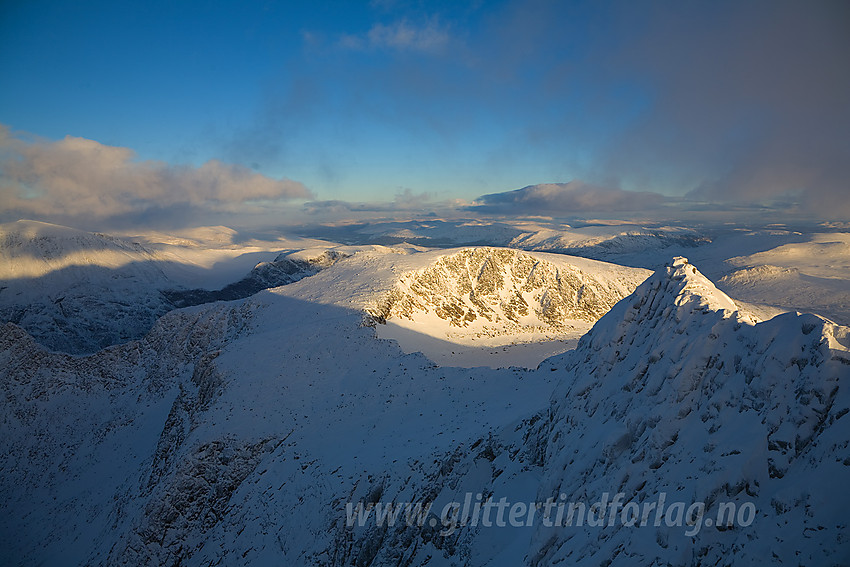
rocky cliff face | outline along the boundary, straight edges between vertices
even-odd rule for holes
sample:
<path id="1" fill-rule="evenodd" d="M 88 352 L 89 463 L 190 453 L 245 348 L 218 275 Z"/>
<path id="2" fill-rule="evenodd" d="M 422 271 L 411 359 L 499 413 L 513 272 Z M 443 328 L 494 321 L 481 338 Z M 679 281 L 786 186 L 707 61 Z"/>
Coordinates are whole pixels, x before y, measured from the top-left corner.
<path id="1" fill-rule="evenodd" d="M 134 517 L 142 517 L 146 494 L 167 484 L 180 469 L 180 459 L 170 457 L 186 450 L 182 443 L 201 421 L 201 412 L 222 393 L 223 383 L 213 362 L 222 347 L 245 332 L 253 316 L 251 307 L 244 304 L 222 304 L 213 308 L 177 311 L 162 317 L 144 339 L 105 349 L 86 357 L 47 352 L 19 327 L 7 322 L 0 333 L 0 396 L 6 408 L 0 429 L 3 440 L 0 458 L 3 518 L 0 522 L 0 563 L 29 563 L 36 549 L 64 548 L 57 556 L 42 554 L 39 562 L 58 564 L 77 560 L 95 550 L 96 555 L 109 552 L 91 543 L 103 539 L 103 530 L 121 530 Z"/>
<path id="2" fill-rule="evenodd" d="M 439 258 L 432 266 L 402 276 L 395 289 L 384 300 L 376 311 L 381 319 L 397 318 L 415 321 L 436 317 L 455 333 L 507 334 L 533 330 L 562 331 L 570 321 L 594 322 L 637 286 L 645 272 L 633 269 L 630 273 L 606 273 L 585 271 L 564 261 L 558 265 L 543 259 L 511 249 L 487 248 L 472 248 Z"/>

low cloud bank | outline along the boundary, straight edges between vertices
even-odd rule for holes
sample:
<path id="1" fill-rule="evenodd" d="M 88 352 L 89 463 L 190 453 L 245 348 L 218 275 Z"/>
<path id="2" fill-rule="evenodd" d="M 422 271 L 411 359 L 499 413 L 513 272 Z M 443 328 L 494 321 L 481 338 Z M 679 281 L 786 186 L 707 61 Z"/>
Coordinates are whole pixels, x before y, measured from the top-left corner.
<path id="1" fill-rule="evenodd" d="M 153 211 L 162 211 L 172 208 L 187 213 L 239 211 L 240 206 L 252 201 L 273 201 L 312 198 L 311 192 L 301 183 L 287 179 L 274 179 L 257 173 L 245 167 L 211 160 L 198 167 L 168 164 L 160 161 L 136 161 L 134 152 L 127 148 L 110 146 L 88 139 L 68 136 L 58 141 L 30 139 L 12 133 L 8 128 L 0 126 L 0 214 L 7 217 L 16 215 L 43 218 L 78 218 L 93 219 L 143 217 Z"/>
<path id="2" fill-rule="evenodd" d="M 573 181 L 566 183 L 552 183 L 533 185 L 511 191 L 484 195 L 475 200 L 468 210 L 480 213 L 522 215 L 542 215 L 553 216 L 592 212 L 606 212 L 643 211 L 654 209 L 667 203 L 669 199 L 657 193 L 628 191 L 601 187 L 584 183 L 580 181 Z"/>

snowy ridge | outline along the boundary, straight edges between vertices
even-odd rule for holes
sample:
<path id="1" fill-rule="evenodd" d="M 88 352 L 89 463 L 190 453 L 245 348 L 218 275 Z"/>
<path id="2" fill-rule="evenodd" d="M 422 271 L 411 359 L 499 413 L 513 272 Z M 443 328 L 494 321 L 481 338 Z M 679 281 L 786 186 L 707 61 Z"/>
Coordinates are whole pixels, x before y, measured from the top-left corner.
<path id="1" fill-rule="evenodd" d="M 569 224 L 563 222 L 538 220 L 498 221 L 429 219 L 405 221 L 376 221 L 334 226 L 306 227 L 304 231 L 317 237 L 349 243 L 394 245 L 406 242 L 431 247 L 490 246 L 509 247 L 528 251 L 551 252 L 612 261 L 621 256 L 650 252 L 656 255 L 667 248 L 690 249 L 712 243 L 710 237 L 696 230 L 673 226 L 646 226 L 630 222 L 592 221 Z"/>
<path id="2" fill-rule="evenodd" d="M 133 263 L 151 261 L 155 254 L 140 244 L 98 233 L 91 233 L 58 225 L 36 221 L 22 220 L 0 225 L 0 257 L 3 261 L 0 265 L 0 279 L 36 278 L 63 269 L 84 266 L 99 266 L 109 268 L 117 268 Z"/>
<path id="3" fill-rule="evenodd" d="M 603 260 L 609 260 L 636 254 L 657 253 L 671 247 L 687 249 L 709 244 L 712 239 L 696 231 L 672 227 L 661 229 L 637 229 L 623 230 L 618 233 L 614 231 L 594 236 L 571 230 L 543 230 L 521 234 L 510 241 L 509 246 L 526 250 L 547 251 Z"/>
<path id="4" fill-rule="evenodd" d="M 163 290 L 163 295 L 177 308 L 219 301 L 229 301 L 246 298 L 262 290 L 287 285 L 316 274 L 321 270 L 331 266 L 339 260 L 348 257 L 348 254 L 334 250 L 324 250 L 316 256 L 309 256 L 305 259 L 298 257 L 290 257 L 292 254 L 280 254 L 272 262 L 261 262 L 245 277 L 219 290 L 196 289 L 190 290 Z"/>
<path id="5" fill-rule="evenodd" d="M 744 528 L 706 527 L 693 539 L 663 527 L 644 538 L 621 525 L 600 542 L 591 528 L 565 545 L 567 534 L 541 529 L 536 533 L 532 564 L 546 565 L 561 560 L 590 565 L 611 557 L 614 564 L 670 562 L 715 564 L 734 554 L 737 562 L 792 562 L 834 564 L 848 559 L 843 534 L 846 522 L 835 498 L 850 479 L 850 462 L 840 456 L 850 442 L 850 431 L 843 421 L 850 407 L 850 396 L 840 383 L 850 381 L 850 330 L 813 315 L 783 314 L 763 323 L 735 309 L 735 304 L 683 259 L 678 260 L 652 277 L 600 321 L 582 341 L 573 356 L 562 360 L 570 377 L 555 392 L 550 412 L 545 474 L 539 495 L 566 494 L 573 500 L 622 491 L 639 502 L 663 491 L 689 502 L 707 502 L 706 517 L 715 517 L 717 501 L 755 502 L 759 537 Z"/>
<path id="6" fill-rule="evenodd" d="M 784 267 L 767 264 L 739 269 L 719 279 L 718 284 L 741 300 L 768 303 L 784 310 L 812 312 L 825 316 L 841 324 L 850 323 L 850 283 L 845 278 L 835 277 L 818 277 L 802 272 L 798 267 Z M 836 266 L 835 272 L 840 272 L 842 267 Z M 823 263 L 828 263 L 831 259 L 825 259 Z"/>

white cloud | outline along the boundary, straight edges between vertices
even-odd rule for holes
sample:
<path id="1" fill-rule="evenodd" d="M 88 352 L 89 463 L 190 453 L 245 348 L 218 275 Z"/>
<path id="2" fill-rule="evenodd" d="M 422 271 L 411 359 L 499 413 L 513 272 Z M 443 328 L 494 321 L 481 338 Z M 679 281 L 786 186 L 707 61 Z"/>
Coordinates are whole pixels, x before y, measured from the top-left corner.
<path id="1" fill-rule="evenodd" d="M 20 214 L 78 216 L 92 218 L 134 214 L 176 206 L 207 210 L 231 210 L 249 201 L 310 198 L 311 194 L 304 185 L 296 181 L 270 178 L 244 167 L 212 160 L 198 167 L 172 165 L 158 161 L 136 161 L 132 149 L 104 145 L 92 140 L 68 136 L 59 141 L 27 140 L 11 134 L 7 127 L 0 126 L 0 212 L 15 212 Z"/>
<path id="2" fill-rule="evenodd" d="M 447 28 L 434 19 L 429 20 L 421 25 L 413 24 L 405 19 L 386 25 L 378 22 L 364 35 L 356 35 L 344 34 L 339 41 L 339 45 L 345 49 L 360 50 L 369 48 L 430 53 L 442 52 L 452 40 Z"/>

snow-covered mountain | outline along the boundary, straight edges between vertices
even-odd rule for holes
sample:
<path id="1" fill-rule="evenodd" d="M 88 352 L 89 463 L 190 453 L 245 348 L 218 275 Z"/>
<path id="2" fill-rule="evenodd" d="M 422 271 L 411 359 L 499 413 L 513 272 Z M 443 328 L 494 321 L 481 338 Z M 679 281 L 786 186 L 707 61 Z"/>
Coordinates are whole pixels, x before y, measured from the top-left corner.
<path id="1" fill-rule="evenodd" d="M 650 221 L 590 219 L 557 220 L 537 217 L 525 219 L 469 219 L 457 220 L 433 218 L 407 221 L 375 221 L 326 226 L 301 227 L 301 233 L 349 244 L 389 244 L 412 243 L 431 247 L 495 246 L 535 252 L 545 252 L 596 259 L 628 266 L 656 270 L 678 254 L 689 257 L 723 289 L 741 300 L 785 311 L 796 310 L 818 313 L 843 324 L 850 324 L 850 285 L 847 276 L 850 240 L 846 225 L 839 223 L 806 223 L 784 224 L 754 218 L 752 224 L 726 221 L 695 226 Z"/>
<path id="2" fill-rule="evenodd" d="M 11 321 L 24 328 L 37 340 L 49 348 L 72 353 L 94 352 L 109 345 L 141 337 L 149 330 L 157 318 L 173 308 L 158 290 L 173 286 L 164 273 L 156 254 L 137 243 L 117 238 L 34 221 L 20 221 L 0 226 L 0 321 Z"/>
<path id="3" fill-rule="evenodd" d="M 527 250 L 545 251 L 610 261 L 621 257 L 639 254 L 656 254 L 672 247 L 680 250 L 706 245 L 712 241 L 709 237 L 695 230 L 678 227 L 662 227 L 649 229 L 637 227 L 592 227 L 592 229 L 566 230 L 541 230 L 524 233 L 511 240 L 509 246 Z"/>
<path id="4" fill-rule="evenodd" d="M 397 340 L 406 351 L 421 351 L 438 363 L 464 366 L 517 364 L 534 368 L 542 359 L 574 347 L 579 337 L 618 301 L 633 291 L 651 272 L 644 270 L 618 266 L 570 256 L 521 252 L 513 249 L 483 247 L 463 249 L 440 256 L 428 265 L 401 275 L 396 284 L 370 311 L 376 320 L 386 324 L 378 327 L 379 336 Z"/>
<path id="5" fill-rule="evenodd" d="M 551 252 L 615 262 L 618 257 L 650 253 L 658 253 L 668 249 L 685 250 L 711 243 L 709 236 L 691 228 L 661 225 L 657 223 L 637 224 L 632 222 L 594 221 L 576 221 L 571 224 L 553 221 L 517 221 L 472 219 L 448 220 L 435 218 L 427 220 L 365 222 L 335 226 L 302 227 L 301 233 L 349 244 L 376 244 L 389 245 L 408 243 L 432 247 L 487 246 L 507 247 L 529 251 Z"/>
<path id="6" fill-rule="evenodd" d="M 379 317 L 384 320 L 391 317 L 403 318 L 416 322 L 418 318 L 432 316 L 446 322 L 447 326 L 478 333 L 508 334 L 508 330 L 561 329 L 569 321 L 577 320 L 594 322 L 605 313 L 618 301 L 630 293 L 641 280 L 642 270 L 617 269 L 601 270 L 598 263 L 595 271 L 584 271 L 574 263 L 580 259 L 559 259 L 554 262 L 510 249 L 474 248 L 441 257 L 431 266 L 405 275 L 383 303 Z"/>
<path id="7" fill-rule="evenodd" d="M 850 443 L 850 428 L 843 422 L 850 407 L 845 383 L 850 379 L 850 331 L 814 315 L 784 314 L 763 322 L 746 313 L 682 258 L 641 285 L 635 294 L 615 307 L 583 340 L 572 357 L 550 361 L 571 376 L 556 389 L 549 412 L 544 471 L 538 499 L 565 493 L 568 501 L 620 491 L 639 503 L 665 491 L 670 499 L 707 503 L 702 521 L 717 518 L 719 502 L 754 503 L 756 515 L 750 527 L 705 524 L 694 538 L 666 527 L 641 531 L 618 525 L 599 539 L 591 528 L 573 537 L 569 530 L 537 529 L 529 556 L 532 564 L 545 565 L 563 560 L 575 564 L 594 564 L 611 559 L 613 564 L 707 564 L 772 562 L 778 564 L 840 564 L 850 559 L 840 494 L 850 478 L 850 466 L 841 449 Z"/>
<path id="8" fill-rule="evenodd" d="M 426 220 L 396 221 L 378 221 L 301 227 L 298 231 L 302 234 L 352 245 L 377 244 L 388 246 L 405 243 L 431 247 L 486 246 L 504 246 L 523 233 L 523 229 L 504 222 L 472 219 L 450 220 L 434 218 Z"/>
<path id="9" fill-rule="evenodd" d="M 850 412 L 850 397 L 842 386 L 850 379 L 850 330 L 813 315 L 785 314 L 762 322 L 745 312 L 682 258 L 652 277 L 603 317 L 573 352 L 549 359 L 538 371 L 560 377 L 548 408 L 444 454 L 419 480 L 380 481 L 381 501 L 403 503 L 418 498 L 435 501 L 434 511 L 475 496 L 475 501 L 551 504 L 547 523 L 541 507 L 536 522 L 498 528 L 494 510 L 490 526 L 459 520 L 458 509 L 436 525 L 381 527 L 374 521 L 354 527 L 337 522 L 345 558 L 367 558 L 370 565 L 413 564 L 462 565 L 504 564 L 551 565 L 773 564 L 845 565 L 850 559 L 843 508 L 849 503 L 843 488 L 850 479 L 850 430 L 844 422 Z M 567 520 L 566 503 L 587 514 Z M 648 509 L 648 526 L 628 525 Z M 369 488 L 358 492 L 360 502 L 368 502 Z M 522 506 L 521 521 L 532 516 Z M 697 522 L 688 526 L 686 512 Z"/>
<path id="10" fill-rule="evenodd" d="M 92 353 L 108 346 L 143 337 L 159 317 L 175 308 L 221 300 L 244 298 L 262 289 L 284 285 L 310 275 L 341 257 L 335 252 L 316 251 L 316 257 L 289 259 L 286 252 L 267 262 L 260 262 L 243 278 L 220 289 L 189 289 L 177 275 L 190 269 L 175 252 L 176 247 L 152 249 L 134 240 L 33 221 L 18 221 L 0 226 L 0 321 L 14 323 L 25 329 L 40 343 L 52 350 L 76 354 Z"/>
<path id="11" fill-rule="evenodd" d="M 551 386 L 547 378 L 524 389 L 524 398 L 511 401 L 523 381 L 513 371 L 495 375 L 488 370 L 440 369 L 420 355 L 404 355 L 393 342 L 376 340 L 372 328 L 362 326 L 363 311 L 301 298 L 311 287 L 306 280 L 240 301 L 219 303 L 173 311 L 162 318 L 146 338 L 81 358 L 47 352 L 10 323 L 0 337 L 0 385 L 8 408 L 0 427 L 3 517 L 0 521 L 2 563 L 155 564 L 237 560 L 304 564 L 322 541 L 326 519 L 320 504 L 347 492 L 365 470 L 386 473 L 394 459 L 404 471 L 409 451 L 442 452 L 468 435 L 485 434 L 491 419 L 509 419 L 545 402 Z M 250 538 L 255 552 L 224 551 L 218 546 L 241 546 Z M 333 267 L 314 277 L 332 278 Z"/>
<path id="12" fill-rule="evenodd" d="M 0 560 L 3 564 L 374 565 L 728 564 L 733 562 L 836 565 L 848 562 L 843 488 L 850 479 L 849 397 L 842 384 L 850 379 L 850 330 L 813 315 L 784 314 L 764 322 L 745 312 L 682 258 L 654 274 L 601 318 L 575 350 L 547 360 L 537 370 L 439 367 L 419 354 L 404 354 L 393 341 L 376 340 L 374 328 L 363 325 L 365 310 L 396 287 L 399 277 L 432 264 L 438 255 L 372 247 L 300 281 L 240 300 L 180 309 L 163 316 L 145 338 L 82 357 L 47 352 L 17 327 L 8 323 L 0 336 L 0 387 L 6 408 L 0 426 Z M 605 493 L 626 495 L 619 505 L 647 502 L 666 492 L 668 501 L 704 502 L 707 521 L 728 501 L 756 514 L 732 526 L 654 526 L 594 525 L 548 527 L 540 520 L 523 527 L 443 524 L 439 512 L 447 502 L 463 502 L 466 493 L 513 502 L 596 501 Z M 347 504 L 434 502 L 422 525 L 348 525 Z"/>
<path id="13" fill-rule="evenodd" d="M 304 240 L 273 233 L 246 233 L 223 227 L 203 227 L 174 234 L 152 233 L 118 236 L 91 233 L 34 221 L 20 221 L 0 226 L 0 321 L 14 321 L 51 350 L 81 354 L 142 337 L 159 317 L 171 309 L 213 301 L 239 299 L 266 288 L 292 283 L 328 265 L 327 253 L 337 258 L 366 251 L 414 256 L 429 249 L 410 244 L 345 246 L 325 241 Z M 694 256 L 725 291 L 743 300 L 764 305 L 760 313 L 794 310 L 817 312 L 840 323 L 848 323 L 850 292 L 846 280 L 847 233 L 817 233 L 809 235 L 773 228 L 751 231 L 732 228 L 705 233 L 674 226 L 651 226 L 603 221 L 573 227 L 562 223 L 527 221 L 518 222 L 447 221 L 435 220 L 400 223 L 377 223 L 336 228 L 343 239 L 368 241 L 373 235 L 392 234 L 434 244 L 471 241 L 529 249 L 558 251 L 547 260 L 556 264 L 565 252 L 654 269 L 673 251 Z M 546 320 L 540 325 L 527 317 L 522 323 L 500 315 L 500 322 L 478 329 L 487 318 L 478 314 L 477 324 L 441 326 L 439 316 L 430 320 L 437 325 L 426 325 L 422 315 L 435 311 L 429 307 L 418 314 L 416 321 L 405 315 L 392 318 L 380 335 L 400 341 L 406 350 L 422 350 L 443 364 L 498 366 L 513 363 L 534 367 L 543 358 L 571 348 L 593 319 L 576 319 L 556 330 Z M 434 257 L 425 255 L 408 267 L 421 270 Z M 630 292 L 638 282 L 633 280 L 625 289 Z M 459 347 L 446 349 L 445 339 Z"/>

